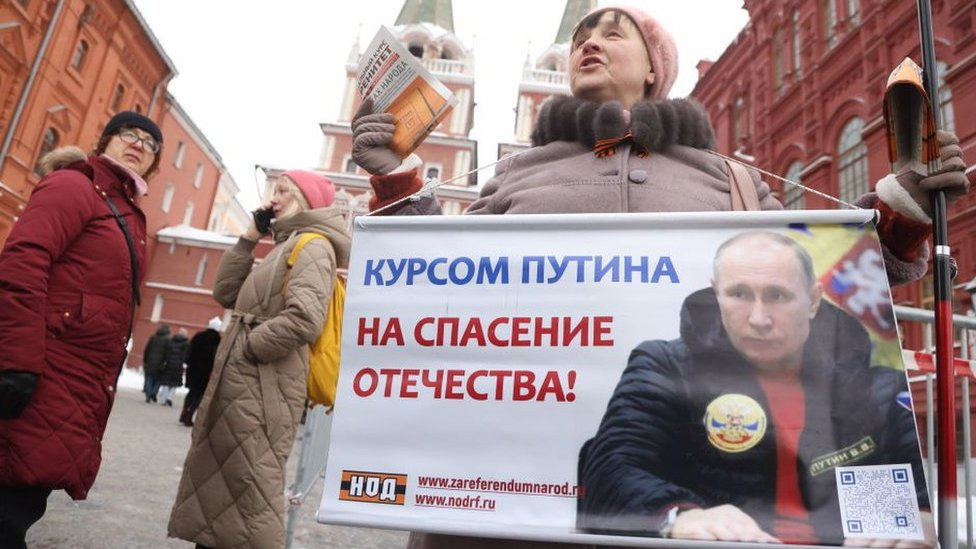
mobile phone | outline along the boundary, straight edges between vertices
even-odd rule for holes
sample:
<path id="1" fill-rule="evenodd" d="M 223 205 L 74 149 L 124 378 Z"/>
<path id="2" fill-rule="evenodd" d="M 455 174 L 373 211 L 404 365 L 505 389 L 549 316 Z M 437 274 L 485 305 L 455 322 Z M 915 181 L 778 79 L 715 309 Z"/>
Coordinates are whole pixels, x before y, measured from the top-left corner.
<path id="1" fill-rule="evenodd" d="M 274 212 L 270 207 L 265 209 L 259 209 L 252 212 L 253 217 L 257 230 L 262 234 L 269 234 L 271 229 L 271 221 L 275 216 Z"/>

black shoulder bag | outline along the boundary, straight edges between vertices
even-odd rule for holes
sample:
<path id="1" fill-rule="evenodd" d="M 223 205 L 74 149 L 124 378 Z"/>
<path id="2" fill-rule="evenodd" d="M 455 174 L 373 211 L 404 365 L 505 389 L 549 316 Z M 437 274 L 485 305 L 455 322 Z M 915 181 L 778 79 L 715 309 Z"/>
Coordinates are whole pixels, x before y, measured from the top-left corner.
<path id="1" fill-rule="evenodd" d="M 87 174 L 92 182 L 95 192 L 102 196 L 112 213 L 117 223 L 125 238 L 129 252 L 132 277 L 131 279 L 132 291 L 132 300 L 130 310 L 130 319 L 127 333 L 128 333 L 127 343 L 131 336 L 134 323 L 134 316 L 136 307 L 141 304 L 139 288 L 139 270 L 134 241 L 125 219 L 119 210 L 107 195 L 94 182 L 92 174 Z M 119 365 L 119 372 L 127 359 L 128 350 L 124 348 L 122 358 Z"/>

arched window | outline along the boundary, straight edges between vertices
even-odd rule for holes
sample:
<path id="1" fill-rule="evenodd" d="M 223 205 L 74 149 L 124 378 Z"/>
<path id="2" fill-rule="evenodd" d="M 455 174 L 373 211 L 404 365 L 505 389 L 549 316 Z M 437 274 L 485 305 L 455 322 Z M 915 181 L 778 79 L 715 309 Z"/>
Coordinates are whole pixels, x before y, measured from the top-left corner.
<path id="1" fill-rule="evenodd" d="M 859 25 L 860 21 L 859 6 L 859 0 L 848 0 L 847 3 L 848 14 L 848 18 L 851 24 L 855 26 Z"/>
<path id="2" fill-rule="evenodd" d="M 112 112 L 117 112 L 121 109 L 123 98 L 124 100 L 125 89 L 124 85 L 120 83 L 116 86 L 114 94 L 111 103 L 110 102 Z"/>
<path id="3" fill-rule="evenodd" d="M 157 294 L 155 297 L 150 317 L 151 322 L 159 322 L 163 308 L 164 302 L 164 298 L 162 294 Z"/>
<path id="4" fill-rule="evenodd" d="M 784 34 L 782 28 L 776 30 L 773 41 L 774 55 L 774 85 L 777 92 L 782 92 L 786 70 L 786 64 Z"/>
<path id="5" fill-rule="evenodd" d="M 36 174 L 41 175 L 41 169 L 40 162 L 43 157 L 57 146 L 59 142 L 59 136 L 56 130 L 50 127 L 45 130 L 38 154 L 35 162 L 34 171 Z"/>
<path id="6" fill-rule="evenodd" d="M 193 201 L 188 201 L 185 208 L 182 224 L 187 225 L 192 225 L 192 219 L 195 208 Z"/>
<path id="7" fill-rule="evenodd" d="M 801 210 L 805 208 L 805 204 L 804 189 L 795 185 L 784 183 L 784 191 L 782 201 L 785 209 Z M 789 166 L 784 177 L 788 180 L 797 183 L 802 183 L 800 175 L 803 169 L 803 163 L 796 161 Z"/>
<path id="8" fill-rule="evenodd" d="M 835 0 L 824 0 L 823 4 L 824 26 L 824 36 L 828 49 L 835 45 L 837 38 L 836 34 L 837 28 L 837 14 Z"/>
<path id="9" fill-rule="evenodd" d="M 176 153 L 174 159 L 174 165 L 177 169 L 181 168 L 183 163 L 186 150 L 186 146 L 184 142 L 180 141 L 178 144 Z"/>
<path id="10" fill-rule="evenodd" d="M 740 96 L 735 100 L 734 107 L 733 121 L 734 127 L 734 137 L 736 146 L 739 146 L 741 141 L 748 137 L 750 121 L 749 118 L 749 107 L 744 96 Z"/>
<path id="11" fill-rule="evenodd" d="M 946 84 L 944 77 L 947 67 L 946 63 L 937 60 L 938 83 L 939 103 L 939 107 L 942 125 L 944 130 L 955 132 L 955 121 L 954 110 L 952 102 L 952 91 Z"/>
<path id="12" fill-rule="evenodd" d="M 170 210 L 175 192 L 175 188 L 173 183 L 168 183 L 164 191 L 161 204 L 161 208 L 164 213 L 168 213 Z"/>
<path id="13" fill-rule="evenodd" d="M 203 285 L 206 273 L 207 268 L 208 258 L 206 253 L 204 253 L 199 261 L 197 270 L 195 278 L 195 284 L 199 286 Z"/>
<path id="14" fill-rule="evenodd" d="M 418 58 L 423 58 L 424 52 L 424 46 L 420 44 L 410 44 L 408 47 L 408 51 L 414 56 Z"/>
<path id="15" fill-rule="evenodd" d="M 795 79 L 799 79 L 802 72 L 802 62 L 801 58 L 802 40 L 800 18 L 798 10 L 794 10 L 792 16 L 792 47 L 793 69 Z"/>
<path id="16" fill-rule="evenodd" d="M 440 175 L 440 168 L 435 166 L 431 166 L 426 169 L 425 179 L 436 181 L 439 181 Z"/>
<path id="17" fill-rule="evenodd" d="M 204 172 L 204 167 L 202 163 L 198 162 L 195 173 L 193 183 L 194 187 L 199 189 L 202 183 Z"/>
<path id="18" fill-rule="evenodd" d="M 78 42 L 70 63 L 70 66 L 77 71 L 81 71 L 86 59 L 89 49 L 89 44 L 83 39 Z"/>
<path id="19" fill-rule="evenodd" d="M 844 126 L 837 147 L 838 160 L 839 198 L 847 202 L 851 202 L 868 191 L 868 174 L 867 147 L 862 140 L 863 120 L 855 117 Z"/>

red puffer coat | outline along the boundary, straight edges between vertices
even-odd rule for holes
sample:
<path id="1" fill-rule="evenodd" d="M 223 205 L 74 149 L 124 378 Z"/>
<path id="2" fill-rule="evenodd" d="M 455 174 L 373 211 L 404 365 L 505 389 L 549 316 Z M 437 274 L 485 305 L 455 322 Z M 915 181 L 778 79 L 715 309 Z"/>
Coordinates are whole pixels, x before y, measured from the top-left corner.
<path id="1" fill-rule="evenodd" d="M 117 380 L 130 327 L 132 299 L 132 272 L 129 249 L 123 234 L 99 190 L 105 193 L 122 213 L 134 241 L 139 273 L 144 273 L 146 222 L 142 212 L 134 202 L 134 182 L 128 172 L 103 157 L 92 157 L 51 173 L 37 185 L 22 216 L 13 228 L 0 255 L 0 370 L 30 371 L 40 375 L 34 397 L 18 419 L 0 421 L 0 486 L 25 486 L 65 489 L 73 499 L 84 499 L 97 474 L 101 457 L 101 440 L 114 399 Z"/>

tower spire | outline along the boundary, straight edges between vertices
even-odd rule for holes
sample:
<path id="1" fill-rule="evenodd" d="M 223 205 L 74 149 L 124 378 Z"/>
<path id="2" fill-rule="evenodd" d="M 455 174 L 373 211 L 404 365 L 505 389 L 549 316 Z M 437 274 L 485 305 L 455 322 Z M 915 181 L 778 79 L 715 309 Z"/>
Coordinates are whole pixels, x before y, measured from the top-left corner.
<path id="1" fill-rule="evenodd" d="M 571 35 L 576 23 L 584 16 L 597 6 L 597 0 L 567 0 L 563 15 L 558 32 L 553 43 L 556 44 L 568 43 L 571 39 Z"/>
<path id="2" fill-rule="evenodd" d="M 453 9 L 452 0 L 405 0 L 402 8 L 396 20 L 396 25 L 403 25 L 429 23 L 436 25 L 452 33 L 454 32 L 453 19 Z"/>

